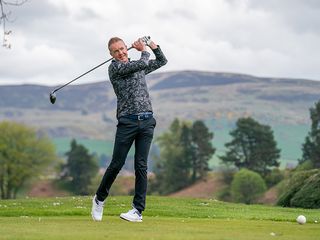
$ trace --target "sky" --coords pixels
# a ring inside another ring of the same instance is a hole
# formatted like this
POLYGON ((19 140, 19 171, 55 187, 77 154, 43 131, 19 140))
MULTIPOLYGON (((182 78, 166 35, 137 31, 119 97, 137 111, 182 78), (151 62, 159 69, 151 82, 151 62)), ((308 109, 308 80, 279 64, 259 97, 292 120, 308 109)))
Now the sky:
MULTIPOLYGON (((8 40, 12 47, 8 49, 0 46, 0 85, 25 84, 35 84, 55 86, 65 83, 110 58, 107 48, 107 43, 110 38, 116 36, 121 37, 129 47, 138 37, 149 35, 155 43, 159 44, 168 59, 167 65, 156 71, 165 72, 191 70, 248 74, 260 77, 297 78, 320 80, 320 0, 270 0, 266 1, 254 0, 135 0, 28 0, 25 4, 19 7, 6 6, 10 14, 10 21, 6 25, 7 30, 11 30, 8 40)), ((108 80, 107 64, 75 82, 79 84, 108 80)), ((129 50, 130 59, 138 59, 140 55, 136 50, 129 50)))

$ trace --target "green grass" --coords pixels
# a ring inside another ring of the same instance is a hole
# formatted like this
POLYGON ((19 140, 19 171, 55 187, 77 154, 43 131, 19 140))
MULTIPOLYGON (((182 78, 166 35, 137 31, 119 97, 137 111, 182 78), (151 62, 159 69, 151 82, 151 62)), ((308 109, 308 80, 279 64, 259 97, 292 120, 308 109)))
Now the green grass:
POLYGON ((119 214, 129 209, 131 205, 131 197, 110 197, 106 204, 103 222, 93 222, 90 215, 91 197, 75 197, 38 199, 0 200, 0 239, 135 239, 219 239, 223 240, 232 239, 242 240, 253 239, 272 239, 277 236, 281 239, 319 239, 320 231, 320 221, 320 210, 312 210, 275 207, 260 205, 246 205, 221 202, 213 199, 172 198, 149 196, 147 200, 147 208, 144 214, 144 223, 129 223, 118 218, 119 214), (298 225, 294 219, 301 214, 306 215, 308 223, 304 225, 298 225))

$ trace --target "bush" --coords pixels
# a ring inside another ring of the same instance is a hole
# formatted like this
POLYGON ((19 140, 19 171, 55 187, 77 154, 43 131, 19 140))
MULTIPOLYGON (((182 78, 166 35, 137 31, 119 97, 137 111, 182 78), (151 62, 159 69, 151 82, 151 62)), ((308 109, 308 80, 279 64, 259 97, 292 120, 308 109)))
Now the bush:
POLYGON ((260 195, 266 191, 266 185, 262 177, 257 173, 246 169, 243 169, 236 173, 233 180, 231 184, 231 194, 234 201, 249 204, 253 203, 260 195))
POLYGON ((233 200, 232 199, 230 191, 230 186, 228 186, 221 189, 221 190, 217 192, 217 198, 221 201, 225 201, 229 202, 233 200))
POLYGON ((315 174, 308 178, 306 182, 299 192, 297 192, 291 200, 291 206, 294 207, 307 208, 311 208, 315 209, 316 208, 320 208, 320 172, 316 174, 315 174))
POLYGON ((224 183, 228 185, 230 185, 233 180, 234 176, 236 172, 237 171, 233 168, 225 168, 221 170, 222 174, 222 178, 224 183))
POLYGON ((284 179, 284 173, 278 168, 273 168, 275 169, 271 169, 273 170, 268 174, 267 175, 265 178, 266 183, 268 187, 269 188, 276 185, 277 184, 284 179))
POLYGON ((295 171, 301 171, 310 170, 314 169, 314 168, 313 164, 311 160, 306 160, 308 161, 305 161, 301 163, 296 167, 295 171))
POLYGON ((308 202, 310 201, 310 197, 317 202, 320 198, 318 193, 318 200, 314 199, 316 197, 313 193, 317 187, 313 185, 317 182, 313 178, 317 179, 317 176, 320 177, 320 170, 314 169, 315 170, 302 171, 298 171, 293 174, 287 182, 286 187, 287 190, 279 197, 277 204, 284 207, 293 207, 292 203, 301 207, 305 206, 305 208, 309 208, 310 204, 308 202), (304 192, 299 193, 302 189, 304 192), (305 200, 305 204, 303 203, 305 200), (310 186, 307 185, 310 184, 310 186))

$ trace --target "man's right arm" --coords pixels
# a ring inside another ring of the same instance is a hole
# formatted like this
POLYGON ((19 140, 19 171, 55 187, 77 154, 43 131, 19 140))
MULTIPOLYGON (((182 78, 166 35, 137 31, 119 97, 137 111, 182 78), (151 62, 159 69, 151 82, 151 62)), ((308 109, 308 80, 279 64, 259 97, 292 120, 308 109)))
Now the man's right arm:
POLYGON ((145 51, 142 51, 141 54, 141 58, 138 60, 125 63, 118 61, 113 61, 109 68, 109 76, 113 78, 115 78, 125 76, 133 73, 139 71, 144 70, 148 67, 148 63, 150 55, 151 54, 145 51))

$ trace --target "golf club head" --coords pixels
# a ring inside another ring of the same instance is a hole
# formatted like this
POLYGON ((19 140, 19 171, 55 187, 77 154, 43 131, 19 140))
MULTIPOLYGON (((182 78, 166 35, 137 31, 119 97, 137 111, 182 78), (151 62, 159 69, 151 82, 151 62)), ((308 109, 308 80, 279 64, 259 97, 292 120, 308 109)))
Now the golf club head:
POLYGON ((50 101, 53 105, 54 104, 56 100, 56 96, 55 92, 51 92, 50 95, 50 101))

